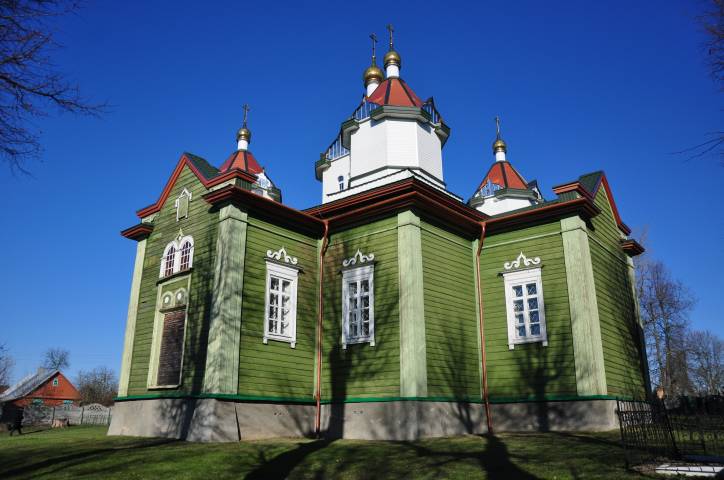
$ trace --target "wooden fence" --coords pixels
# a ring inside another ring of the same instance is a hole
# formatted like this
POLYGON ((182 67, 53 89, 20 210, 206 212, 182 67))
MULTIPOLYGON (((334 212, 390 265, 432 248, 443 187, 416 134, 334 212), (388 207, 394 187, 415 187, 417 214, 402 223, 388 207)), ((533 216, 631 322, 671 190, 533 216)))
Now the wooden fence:
POLYGON ((90 404, 85 406, 63 405, 55 407, 50 407, 42 405, 30 405, 24 408, 23 425, 51 425, 55 419, 63 420, 67 418, 69 425, 106 425, 110 424, 113 409, 99 404, 90 404))

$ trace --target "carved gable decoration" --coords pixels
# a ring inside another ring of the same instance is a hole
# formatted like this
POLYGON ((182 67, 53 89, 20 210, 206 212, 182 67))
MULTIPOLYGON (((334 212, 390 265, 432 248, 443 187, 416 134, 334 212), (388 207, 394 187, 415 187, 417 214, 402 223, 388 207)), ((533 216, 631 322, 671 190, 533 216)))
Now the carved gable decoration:
POLYGON ((269 258, 281 262, 293 265, 297 265, 299 258, 288 255, 284 247, 283 246, 280 250, 276 251, 271 250, 267 250, 266 255, 269 258))
POLYGON ((370 253, 366 255, 362 254, 359 248, 356 253, 351 257, 342 261, 343 267, 347 267, 359 265, 366 263, 372 262, 375 257, 373 253, 370 253))
POLYGON ((521 269, 538 265, 541 263, 541 259, 538 257, 529 258, 524 255, 522 250, 516 260, 504 263, 504 270, 516 270, 521 269))

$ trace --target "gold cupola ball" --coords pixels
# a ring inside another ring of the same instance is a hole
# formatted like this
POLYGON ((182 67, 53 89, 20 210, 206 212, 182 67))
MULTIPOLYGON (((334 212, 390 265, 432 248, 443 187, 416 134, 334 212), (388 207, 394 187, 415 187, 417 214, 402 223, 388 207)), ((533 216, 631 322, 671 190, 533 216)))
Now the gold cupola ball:
POLYGON ((394 50, 389 50, 384 57, 384 66, 386 67, 389 65, 395 65, 401 68, 401 58, 398 52, 394 50))
POLYGON ((365 86, 369 85, 372 81, 376 79, 379 84, 384 80, 384 75, 381 69, 376 65, 372 65, 366 69, 363 75, 363 80, 365 86))
POLYGON ((245 127, 241 127, 243 128, 240 128, 237 134, 237 141, 242 140, 246 140, 244 141, 250 142, 251 137, 251 133, 250 130, 245 127))
POLYGON ((494 154, 500 152, 507 152, 507 146, 505 142, 501 139, 499 138, 494 142, 492 146, 494 154))

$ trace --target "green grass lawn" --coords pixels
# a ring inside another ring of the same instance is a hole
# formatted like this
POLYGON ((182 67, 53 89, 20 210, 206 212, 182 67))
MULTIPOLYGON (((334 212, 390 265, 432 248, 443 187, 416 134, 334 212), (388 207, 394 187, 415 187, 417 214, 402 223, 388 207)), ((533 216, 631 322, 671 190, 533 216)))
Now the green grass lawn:
POLYGON ((31 431, 20 437, 0 433, 0 479, 66 479, 89 478, 118 479, 194 479, 217 480, 236 478, 351 479, 418 478, 423 479, 458 478, 467 480, 488 479, 645 478, 640 475, 626 471, 617 432, 598 434, 561 433, 503 434, 493 437, 470 436, 409 442, 339 440, 325 441, 291 439, 254 441, 226 444, 202 444, 155 438, 107 437, 105 427, 73 427, 62 430, 31 431))

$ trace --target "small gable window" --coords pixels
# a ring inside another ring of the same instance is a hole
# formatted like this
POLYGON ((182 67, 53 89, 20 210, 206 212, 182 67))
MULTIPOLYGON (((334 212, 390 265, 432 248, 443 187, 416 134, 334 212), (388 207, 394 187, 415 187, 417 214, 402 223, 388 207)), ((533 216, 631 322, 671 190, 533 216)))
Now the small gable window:
POLYGON ((192 193, 187 189, 185 187, 175 202, 177 222, 184 218, 188 218, 189 210, 189 204, 192 197, 192 193))
POLYGON ((524 267, 533 264, 540 264, 540 258, 528 259, 521 254, 516 262, 509 262, 505 264, 506 268, 511 271, 503 273, 507 315, 509 348, 513 349, 516 344, 539 342, 547 347, 547 337, 541 268, 527 268, 519 269, 522 259, 524 267))
POLYGON ((52 386, 57 387, 59 384, 59 380, 56 376, 56 378, 54 378, 52 382, 52 386))
POLYGON ((160 273, 161 278, 165 277, 188 270, 192 267, 193 261, 194 242, 192 236, 183 236, 180 234, 178 238, 167 245, 165 249, 162 257, 160 273))

